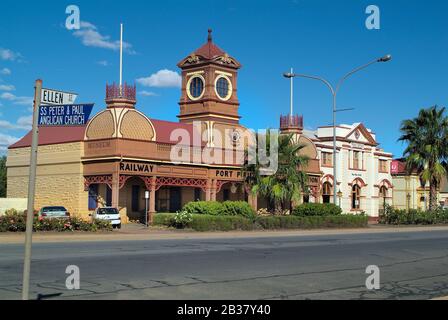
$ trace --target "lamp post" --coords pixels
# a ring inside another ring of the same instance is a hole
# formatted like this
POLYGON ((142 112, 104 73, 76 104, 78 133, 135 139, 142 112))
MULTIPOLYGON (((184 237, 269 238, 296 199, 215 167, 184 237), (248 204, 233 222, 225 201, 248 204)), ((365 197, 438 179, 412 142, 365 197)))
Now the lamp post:
POLYGON ((337 109, 337 95, 339 91, 341 86, 346 79, 355 73, 361 70, 366 68, 371 65, 378 62, 389 62, 392 58, 391 54, 386 56, 376 59, 366 64, 356 68, 351 71, 341 78, 337 84, 336 88, 328 81, 321 77, 303 74, 289 73, 284 73, 283 76, 287 78, 301 77, 320 81, 324 83, 330 90, 333 97, 333 104, 332 108, 333 120, 333 174, 334 181, 333 186, 333 203, 336 204, 337 202, 337 176, 336 153, 337 150, 336 145, 336 113, 344 111, 352 110, 352 108, 348 109, 337 109))
POLYGON ((340 189, 337 193, 337 195, 339 199, 339 207, 341 207, 341 201, 343 194, 340 189))
POLYGON ((146 190, 145 193, 145 226, 148 227, 148 200, 150 197, 150 192, 146 190))

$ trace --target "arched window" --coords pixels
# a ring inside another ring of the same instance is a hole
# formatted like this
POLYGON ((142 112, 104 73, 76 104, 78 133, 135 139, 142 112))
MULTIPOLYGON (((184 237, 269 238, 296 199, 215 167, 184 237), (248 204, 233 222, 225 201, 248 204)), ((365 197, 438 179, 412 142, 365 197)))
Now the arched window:
POLYGON ((379 194, 380 208, 380 212, 384 212, 385 208, 386 208, 387 200, 387 194, 388 190, 386 186, 381 186, 379 190, 379 194))
POLYGON ((332 191, 331 193, 332 186, 329 182, 325 182, 324 184, 323 182, 322 199, 323 203, 330 203, 331 195, 332 191))
POLYGON ((356 183, 352 188, 352 208, 353 210, 357 210, 360 209, 360 199, 361 189, 356 183))

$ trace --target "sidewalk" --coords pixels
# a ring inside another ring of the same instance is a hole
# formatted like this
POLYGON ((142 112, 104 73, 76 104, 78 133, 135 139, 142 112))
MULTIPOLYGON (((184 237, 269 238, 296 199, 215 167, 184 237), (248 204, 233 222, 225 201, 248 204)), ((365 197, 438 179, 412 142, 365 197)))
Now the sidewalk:
MULTIPOLYGON (((196 232, 192 230, 181 230, 154 228, 146 229, 144 226, 135 224, 124 225, 122 229, 109 232, 87 233, 89 232, 61 233, 54 232, 42 233, 33 233, 33 243, 72 242, 107 241, 127 241, 150 240, 189 239, 215 239, 273 237, 307 236, 320 235, 357 234, 388 233, 413 232, 442 231, 448 231, 448 226, 380 226, 376 225, 365 228, 353 229, 328 229, 306 230, 250 231, 208 232, 196 232)), ((25 233, 0 233, 0 244, 17 244, 24 243, 25 237, 25 233)))

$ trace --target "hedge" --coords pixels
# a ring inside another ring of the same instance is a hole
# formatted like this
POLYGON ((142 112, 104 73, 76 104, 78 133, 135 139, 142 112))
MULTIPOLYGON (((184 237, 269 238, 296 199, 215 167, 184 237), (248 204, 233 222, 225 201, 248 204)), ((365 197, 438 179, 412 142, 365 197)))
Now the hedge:
POLYGON ((395 209, 388 205, 384 213, 380 215, 379 222, 380 224, 403 225, 423 225, 444 224, 448 224, 448 210, 441 209, 434 211, 423 211, 412 209, 408 211, 395 209))
POLYGON ((311 216, 334 216, 339 215, 343 212, 339 206, 332 204, 309 203, 308 203, 297 206, 293 209, 292 214, 296 216, 302 216, 300 217, 311 216))
POLYGON ((328 228, 351 228, 366 227, 368 223, 368 217, 364 215, 338 215, 334 216, 307 216, 303 217, 293 216, 262 216, 257 218, 256 223, 261 226, 262 229, 305 229, 328 228))
POLYGON ((241 216, 249 218, 254 218, 256 215, 256 213, 247 202, 243 201, 226 201, 222 203, 214 201, 210 202, 204 201, 197 201, 195 202, 190 202, 185 205, 182 210, 192 214, 216 215, 227 216, 241 216))
MULTIPOLYGON (((108 231, 112 230, 112 226, 109 221, 100 220, 88 221, 75 217, 61 219, 55 218, 39 218, 35 217, 33 223, 33 231, 55 231, 59 232, 68 231, 87 231, 91 232, 103 230, 104 231, 108 231)), ((0 232, 24 232, 26 229, 26 215, 23 213, 10 213, 0 217, 0 232)))
MULTIPOLYGON (((368 217, 364 215, 348 215, 326 216, 310 216, 306 217, 290 216, 259 216, 253 219, 246 218, 241 216, 221 216, 213 215, 193 214, 193 220, 185 227, 198 231, 219 231, 242 230, 266 230, 289 229, 305 229, 328 228, 351 228, 366 227, 368 222, 368 217)), ((174 218, 175 214, 156 214, 154 217, 154 225, 161 225, 169 227, 175 227, 174 218)))

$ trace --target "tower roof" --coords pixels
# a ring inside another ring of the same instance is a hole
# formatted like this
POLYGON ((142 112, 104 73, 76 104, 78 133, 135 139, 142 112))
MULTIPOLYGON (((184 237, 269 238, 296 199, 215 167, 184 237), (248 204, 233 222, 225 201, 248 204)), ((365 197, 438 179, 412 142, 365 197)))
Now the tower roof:
POLYGON ((201 47, 195 51, 194 50, 194 54, 195 54, 209 60, 213 59, 214 57, 221 56, 225 54, 225 52, 213 43, 212 36, 212 30, 208 28, 208 35, 207 42, 201 47))
POLYGON ((177 64, 180 68, 199 64, 212 62, 227 66, 227 67, 240 68, 241 66, 238 61, 230 56, 223 50, 216 45, 213 41, 212 34, 212 30, 208 28, 208 33, 207 42, 202 46, 193 52, 187 57, 182 60, 177 64))

